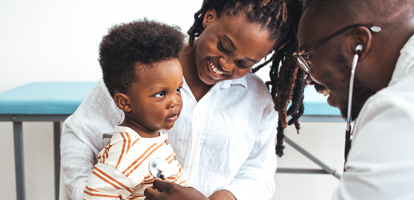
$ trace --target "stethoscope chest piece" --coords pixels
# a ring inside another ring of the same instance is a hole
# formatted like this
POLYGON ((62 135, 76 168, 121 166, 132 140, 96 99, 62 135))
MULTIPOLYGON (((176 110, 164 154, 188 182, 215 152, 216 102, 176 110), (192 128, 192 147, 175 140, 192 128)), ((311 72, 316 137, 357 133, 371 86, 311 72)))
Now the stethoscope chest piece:
POLYGON ((163 180, 165 179, 165 176, 164 176, 168 166, 168 164, 164 159, 160 158, 154 158, 154 159, 150 161, 149 166, 150 172, 154 177, 159 178, 163 180))

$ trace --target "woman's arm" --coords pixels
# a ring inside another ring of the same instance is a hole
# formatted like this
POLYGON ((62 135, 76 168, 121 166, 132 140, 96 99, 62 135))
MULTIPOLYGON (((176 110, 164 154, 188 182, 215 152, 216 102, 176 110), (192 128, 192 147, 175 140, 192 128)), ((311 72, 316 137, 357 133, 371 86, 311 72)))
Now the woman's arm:
POLYGON ((85 186, 92 171, 92 167, 96 162, 97 155, 106 144, 105 143, 104 135, 112 136, 113 131, 113 127, 119 124, 123 119, 123 113, 117 108, 105 86, 102 79, 101 79, 78 108, 73 115, 66 119, 63 128, 61 143, 61 161, 63 177, 67 192, 71 198, 76 200, 81 199, 85 186))

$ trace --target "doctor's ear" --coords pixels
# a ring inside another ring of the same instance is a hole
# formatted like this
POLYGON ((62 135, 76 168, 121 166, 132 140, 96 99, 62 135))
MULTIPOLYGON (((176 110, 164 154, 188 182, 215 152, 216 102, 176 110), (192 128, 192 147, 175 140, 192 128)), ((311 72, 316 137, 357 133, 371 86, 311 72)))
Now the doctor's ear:
POLYGON ((125 112, 130 112, 132 109, 130 103, 130 98, 126 95, 125 94, 118 91, 116 91, 113 98, 114 98, 115 103, 119 109, 123 110, 125 112))
POLYGON ((209 11, 208 9, 204 15, 202 24, 204 29, 205 28, 211 23, 211 22, 215 20, 216 16, 216 12, 215 9, 209 9, 209 11))
POLYGON ((353 45, 355 45, 353 49, 354 53, 359 53, 360 57, 360 59, 363 59, 365 56, 370 50, 371 45, 372 41, 372 33, 370 29, 366 27, 363 26, 355 28, 354 32, 354 40, 356 44, 353 45))

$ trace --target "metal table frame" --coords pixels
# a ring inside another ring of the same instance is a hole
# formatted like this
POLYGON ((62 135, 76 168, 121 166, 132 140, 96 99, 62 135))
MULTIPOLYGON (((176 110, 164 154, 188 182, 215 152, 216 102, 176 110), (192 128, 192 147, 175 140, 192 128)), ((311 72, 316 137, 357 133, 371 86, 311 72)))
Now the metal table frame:
POLYGON ((61 122, 65 120, 69 115, 29 115, 9 114, 11 115, 4 114, 0 114, 0 121, 11 121, 13 124, 14 146, 15 162, 15 169, 17 200, 26 200, 25 187, 24 166, 23 143, 23 138, 22 121, 49 121, 53 122, 54 138, 54 161, 55 189, 55 199, 58 200, 59 198, 60 158, 60 146, 61 126, 61 122))
MULTIPOLYGON (((312 169, 300 168, 296 169, 288 168, 279 168, 277 169, 277 173, 296 173, 319 174, 330 174, 337 178, 338 179, 340 179, 340 174, 335 170, 331 168, 315 157, 307 151, 291 140, 287 137, 285 135, 284 142, 285 142, 305 156, 312 161, 321 167, 323 169, 312 169)), ((301 122, 344 122, 344 120, 341 116, 337 115, 304 115, 298 120, 301 122)))

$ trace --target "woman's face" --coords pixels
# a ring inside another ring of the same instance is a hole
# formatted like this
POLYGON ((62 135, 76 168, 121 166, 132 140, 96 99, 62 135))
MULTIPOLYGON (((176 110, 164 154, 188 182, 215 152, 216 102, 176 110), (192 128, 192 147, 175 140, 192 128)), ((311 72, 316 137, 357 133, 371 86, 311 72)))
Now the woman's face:
POLYGON ((243 77, 250 71, 251 67, 259 61, 271 51, 275 40, 269 40, 270 33, 258 24, 248 22, 244 14, 239 14, 236 16, 228 16, 224 12, 220 18, 217 17, 215 10, 210 10, 206 12, 203 23, 204 30, 195 44, 196 58, 196 64, 199 78, 207 85, 212 85, 223 80, 237 79, 243 77))

